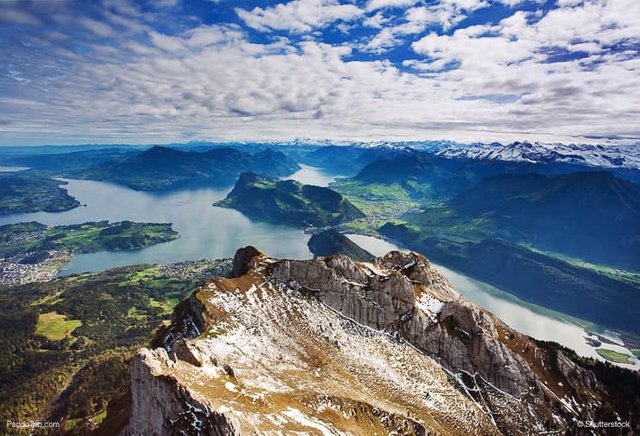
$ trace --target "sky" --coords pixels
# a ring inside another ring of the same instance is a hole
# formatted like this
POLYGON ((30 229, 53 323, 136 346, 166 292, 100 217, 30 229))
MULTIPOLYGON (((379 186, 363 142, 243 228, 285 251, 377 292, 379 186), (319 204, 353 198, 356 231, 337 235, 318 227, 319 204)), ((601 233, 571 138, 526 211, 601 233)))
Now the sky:
POLYGON ((113 0, 91 1, 0 1, 0 145, 107 143, 147 144, 198 141, 272 140, 287 141, 296 138, 369 141, 446 139, 460 142, 530 140, 546 142, 596 143, 640 143, 640 1, 636 0, 351 0, 234 1, 230 0, 113 0))

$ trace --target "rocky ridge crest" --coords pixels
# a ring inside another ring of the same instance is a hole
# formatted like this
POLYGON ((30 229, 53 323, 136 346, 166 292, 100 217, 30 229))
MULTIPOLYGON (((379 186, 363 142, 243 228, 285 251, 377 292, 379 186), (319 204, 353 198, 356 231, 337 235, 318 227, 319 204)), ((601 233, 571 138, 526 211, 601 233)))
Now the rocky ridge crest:
POLYGON ((156 349, 142 349, 135 360, 132 381, 133 409, 125 434, 240 434, 279 431, 291 432, 373 434, 506 434, 512 435, 554 431, 562 433, 575 429, 576 420, 595 419, 607 405, 606 394, 593 374, 577 365, 559 351, 545 348, 507 327, 492 315, 462 297, 421 254, 392 252, 369 263, 354 262, 344 255, 307 260, 275 260, 253 247, 245 247, 236 253, 232 277, 212 280, 177 307, 173 324, 159 338, 156 349))

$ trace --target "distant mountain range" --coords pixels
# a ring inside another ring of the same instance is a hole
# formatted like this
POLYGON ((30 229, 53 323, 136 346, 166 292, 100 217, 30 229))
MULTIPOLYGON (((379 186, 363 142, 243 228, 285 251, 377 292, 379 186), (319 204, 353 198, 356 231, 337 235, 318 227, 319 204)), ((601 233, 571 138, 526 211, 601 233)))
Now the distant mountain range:
POLYGON ((529 243, 539 248, 589 260, 593 262, 619 265, 640 269, 640 186, 618 178, 605 171, 598 171, 556 176, 545 176, 533 174, 496 176, 484 180, 474 187, 463 192, 447 203, 457 216, 471 222, 479 220, 488 221, 496 233, 514 240, 529 243))
POLYGON ((205 151, 184 151, 156 145, 150 149, 130 157, 106 162, 87 168, 71 172, 68 176, 96 180, 104 180, 124 185, 136 190, 151 191, 197 185, 230 186, 242 172, 253 171, 274 177, 290 175, 300 167, 281 152, 268 149, 254 154, 250 154, 233 148, 216 148, 205 151))
POLYGON ((393 158, 402 155, 416 153, 448 159, 530 164, 537 167, 548 166, 558 171, 558 167, 571 168, 601 168, 621 170, 640 170, 640 146, 636 145, 619 146, 607 145, 544 143, 526 141, 503 144, 497 142, 465 144, 448 141, 429 141, 425 142, 390 142, 356 143, 345 145, 323 145, 307 155, 305 163, 329 169, 351 169, 364 166, 377 160, 393 158))
MULTIPOLYGON (((414 152, 410 153, 403 153, 390 158, 376 161, 369 164, 363 168, 350 180, 362 185, 374 184, 389 185, 396 184, 406 191, 413 198, 448 198, 462 190, 481 178, 476 169, 466 170, 456 162, 446 161, 421 153, 414 152)), ((466 163, 465 168, 473 166, 466 163)))
POLYGON ((640 169, 640 146, 617 146, 561 144, 550 144, 523 142, 515 142, 505 145, 498 143, 463 145, 450 143, 431 149, 435 155, 452 158, 461 158, 487 160, 524 162, 541 164, 554 163, 561 163, 606 168, 629 168, 640 169))
POLYGON ((407 147, 397 146, 387 146, 365 147, 358 144, 352 146, 332 145, 326 145, 318 147, 306 154, 302 158, 302 162, 306 164, 340 174, 355 174, 360 170, 367 165, 377 161, 389 159, 401 156, 406 156, 415 154, 415 150, 407 147))
POLYGON ((280 181, 256 174, 247 172, 242 174, 233 189, 224 200, 220 201, 215 205, 236 209, 256 219, 299 227, 312 226, 320 227, 334 225, 364 217, 363 213, 340 194, 328 188, 304 184, 291 180, 280 181))

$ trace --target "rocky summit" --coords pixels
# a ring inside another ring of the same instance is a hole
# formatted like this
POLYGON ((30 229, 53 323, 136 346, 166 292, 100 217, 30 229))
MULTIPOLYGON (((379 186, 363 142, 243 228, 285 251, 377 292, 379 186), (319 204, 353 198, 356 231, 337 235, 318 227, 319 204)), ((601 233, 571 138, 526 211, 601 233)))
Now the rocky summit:
POLYGON ((176 308, 174 322, 159 333, 153 349, 141 349, 135 358, 132 373, 132 406, 123 435, 201 434, 215 435, 280 433, 331 434, 509 435, 577 432, 578 421, 627 419, 632 411, 614 408, 612 396, 595 374, 577 364, 558 349, 534 341, 510 329, 491 314, 462 297, 421 254, 392 252, 369 262, 355 262, 345 256, 322 257, 312 260, 274 259, 250 246, 237 251, 231 277, 213 279, 176 308))

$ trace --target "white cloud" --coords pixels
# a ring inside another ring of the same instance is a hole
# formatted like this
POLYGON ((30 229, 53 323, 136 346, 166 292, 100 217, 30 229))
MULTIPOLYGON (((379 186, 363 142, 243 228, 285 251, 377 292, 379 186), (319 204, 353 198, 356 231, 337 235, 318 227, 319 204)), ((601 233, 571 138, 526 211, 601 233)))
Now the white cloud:
MULTIPOLYGON (((543 140, 574 140, 582 135, 599 134, 640 136, 637 120, 640 103, 640 60, 637 49, 640 21, 640 3, 633 0, 593 0, 574 7, 563 7, 544 14, 516 12, 496 25, 476 25, 444 35, 431 31, 429 26, 446 22, 432 7, 406 7, 394 26, 382 27, 376 35, 379 52, 405 38, 415 38, 413 59, 406 59, 401 70, 379 55, 377 60, 354 60, 354 47, 345 44, 333 45, 295 35, 265 43, 252 42, 243 28, 235 25, 199 25, 171 35, 152 30, 142 16, 134 17, 135 9, 113 13, 107 24, 117 31, 144 31, 149 38, 122 38, 119 44, 98 44, 93 36, 83 43, 88 49, 79 53, 63 38, 41 38, 41 45, 17 46, 13 59, 28 58, 29 64, 17 64, 0 76, 2 122, 0 126, 0 142, 7 143, 16 138, 38 142, 164 142, 182 139, 185 132, 194 132, 193 139, 288 139, 296 137, 347 139, 409 139, 508 140, 525 138, 543 140), (562 56, 580 52, 580 56, 560 62, 548 62, 551 48, 562 56), (613 52, 606 47, 613 44, 630 47, 613 52)), ((325 18, 294 14, 286 29, 317 28, 330 22, 325 18)), ((366 14, 382 24, 390 15, 391 9, 366 14)), ((455 11, 481 6, 482 2, 456 2, 455 11)))
POLYGON ((384 8, 391 7, 408 7, 419 2, 416 0, 370 0, 366 8, 368 11, 372 11, 384 8))
POLYGON ((243 32, 237 28, 215 25, 211 26, 202 26, 187 32, 189 36, 188 40, 185 41, 185 44, 191 47, 204 47, 210 45, 229 42, 243 38, 243 32))
POLYGON ((425 31, 428 27, 437 25, 444 30, 449 30, 466 18, 468 12, 485 7, 489 4, 483 0, 444 0, 440 2, 429 6, 418 6, 409 8, 404 12, 403 22, 394 26, 390 26, 382 28, 379 33, 368 41, 363 47, 364 50, 377 53, 381 53, 399 44, 403 41, 405 36, 419 34, 425 31))
POLYGON ((576 6, 582 4, 584 0, 557 0, 558 7, 559 6, 565 7, 568 6, 576 6))
POLYGON ((363 25, 369 27, 376 28, 380 28, 384 25, 389 22, 389 18, 385 17, 382 13, 379 12, 374 15, 369 17, 366 17, 363 21, 363 25))
POLYGON ((180 53, 186 50, 184 42, 179 38, 165 35, 161 33, 154 31, 150 31, 149 35, 154 46, 161 49, 171 53, 180 53))
POLYGON ((78 20, 80 25, 89 30, 99 37, 108 37, 113 36, 114 30, 108 25, 100 21, 89 18, 84 17, 78 20))
POLYGON ((239 17, 249 26, 258 30, 276 29, 297 32, 308 32, 315 28, 324 26, 332 22, 340 20, 348 21, 360 16, 364 12, 356 6, 351 4, 341 4, 335 0, 294 0, 287 3, 282 3, 272 7, 263 8, 257 7, 250 11, 239 8, 235 9, 239 17))
MULTIPOLYGON (((515 7, 528 2, 541 4, 545 2, 545 0, 495 0, 498 2, 510 7, 515 7)), ((565 2, 576 2, 576 1, 580 2, 583 0, 558 0, 559 3, 564 1, 565 2)))
POLYGON ((23 24, 33 26, 37 26, 41 24, 40 20, 30 13, 26 11, 4 5, 3 6, 2 14, 0 12, 0 22, 7 22, 12 23, 23 24))

